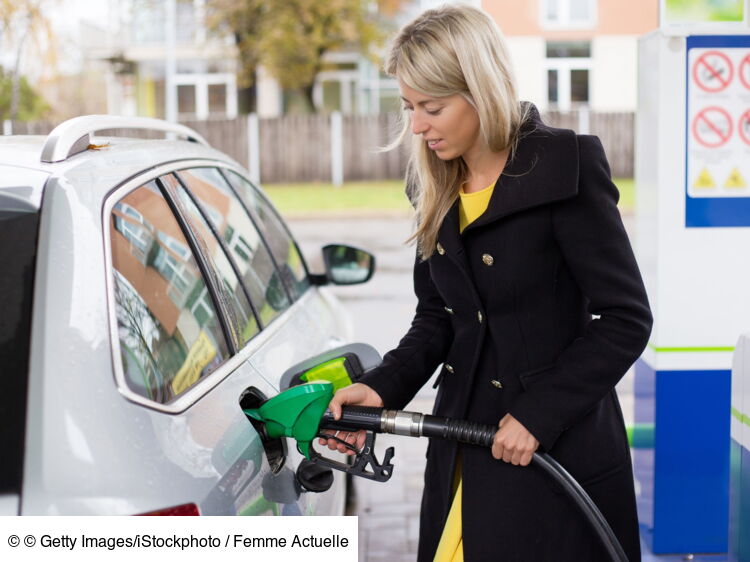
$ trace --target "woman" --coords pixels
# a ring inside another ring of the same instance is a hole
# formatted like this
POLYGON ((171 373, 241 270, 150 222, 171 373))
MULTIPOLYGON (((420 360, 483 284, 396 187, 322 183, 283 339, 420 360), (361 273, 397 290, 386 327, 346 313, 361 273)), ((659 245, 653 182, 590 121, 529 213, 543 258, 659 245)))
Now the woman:
MULTIPOLYGON (((614 387, 647 344, 652 320, 642 280, 617 209, 618 196, 599 139, 543 125, 534 106, 519 103, 500 31, 482 11, 466 6, 448 6, 425 12, 399 32, 388 55, 386 71, 397 79, 408 120, 400 140, 411 135, 413 145, 406 190, 417 211, 417 257, 414 269, 414 285, 418 303, 412 325, 395 350, 387 353, 381 365, 356 384, 337 392, 330 406, 337 417, 344 403, 403 408, 442 362, 434 414, 500 425, 491 451, 444 441, 429 443, 420 528, 419 560, 441 559, 524 561, 606 561, 607 556, 575 505, 539 469, 527 466, 537 448, 548 452, 574 476, 600 508, 632 562, 641 559, 630 456, 621 412, 614 387)), ((343 435, 349 443, 362 446, 362 435, 343 435)), ((345 449, 329 439, 328 447, 345 449)))

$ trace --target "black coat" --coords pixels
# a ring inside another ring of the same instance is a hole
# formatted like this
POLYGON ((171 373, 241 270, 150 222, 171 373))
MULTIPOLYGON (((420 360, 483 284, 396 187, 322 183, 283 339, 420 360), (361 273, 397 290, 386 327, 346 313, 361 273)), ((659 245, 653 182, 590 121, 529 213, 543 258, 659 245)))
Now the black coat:
MULTIPOLYGON (((403 408, 442 362, 434 414, 495 424, 509 412, 539 440, 541 450, 549 452, 577 479, 605 515, 632 562, 641 559, 631 462, 622 415, 614 387, 648 343, 652 319, 643 283, 616 205, 619 196, 599 139, 545 126, 533 107, 516 151, 497 182, 486 212, 459 235, 458 202, 452 207, 440 228, 436 250, 426 262, 415 261, 414 282, 418 303, 411 327, 396 349, 385 355, 383 363, 361 381, 378 391, 387 408, 403 408)), ((578 562, 608 560, 595 537, 569 499, 537 468, 516 466, 493 459, 489 450, 460 445, 463 486, 462 514, 464 555, 467 561, 578 562)), ((459 445, 434 439, 428 447, 420 530, 419 561, 433 559, 450 506, 452 479, 459 445)))

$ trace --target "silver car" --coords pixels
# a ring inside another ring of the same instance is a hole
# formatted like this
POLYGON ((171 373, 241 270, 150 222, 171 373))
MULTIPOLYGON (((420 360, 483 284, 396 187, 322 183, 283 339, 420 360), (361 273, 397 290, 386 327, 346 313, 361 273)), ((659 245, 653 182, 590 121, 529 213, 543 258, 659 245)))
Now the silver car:
POLYGON ((369 254, 344 246, 326 247, 327 274, 311 275, 289 230, 264 195, 235 161, 210 147, 195 131, 159 120, 88 116, 68 120, 46 137, 0 137, 0 443, 0 514, 325 514, 343 514, 345 498, 344 474, 336 473, 328 491, 312 493, 303 478, 321 482, 315 468, 307 465, 304 478, 297 471, 305 462, 292 444, 263 442, 240 407, 278 393, 282 375, 310 358, 348 342, 351 326, 339 302, 320 285, 336 279, 332 257, 345 256, 338 264, 343 284, 368 280, 374 266, 369 254), (95 130, 122 129, 156 129, 173 138, 158 140, 90 137, 95 130))

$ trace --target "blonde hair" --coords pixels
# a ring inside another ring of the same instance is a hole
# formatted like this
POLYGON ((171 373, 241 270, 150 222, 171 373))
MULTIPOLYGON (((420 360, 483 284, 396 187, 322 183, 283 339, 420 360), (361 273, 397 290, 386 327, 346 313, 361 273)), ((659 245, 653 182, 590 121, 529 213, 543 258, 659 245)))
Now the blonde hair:
MULTIPOLYGON (((495 22, 482 10, 466 5, 445 5, 424 12, 400 30, 391 45, 385 64, 386 73, 401 80, 410 88, 432 97, 444 97, 460 94, 478 111, 481 136, 493 152, 509 148, 513 151, 526 112, 520 105, 503 36, 495 22)), ((412 149, 407 168, 407 189, 417 211, 417 229, 407 242, 417 240, 420 257, 427 260, 434 251, 439 227, 457 197, 461 184, 466 180, 468 171, 462 158, 444 161, 437 157, 424 140, 412 134, 412 149)), ((402 128, 396 139, 386 149, 393 149, 409 139, 410 125, 408 113, 405 109, 401 115, 402 128)))

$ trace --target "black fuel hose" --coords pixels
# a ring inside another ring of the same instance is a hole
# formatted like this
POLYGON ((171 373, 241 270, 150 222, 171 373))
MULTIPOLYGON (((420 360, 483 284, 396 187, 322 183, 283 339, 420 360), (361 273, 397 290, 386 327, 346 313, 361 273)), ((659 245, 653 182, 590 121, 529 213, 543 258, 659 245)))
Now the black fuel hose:
MULTIPOLYGON (((347 431, 367 430, 376 433, 387 433, 417 437, 421 436, 452 441, 485 447, 491 447, 497 430, 496 426, 417 413, 372 407, 348 406, 342 408, 342 417, 336 421, 330 411, 326 411, 321 420, 320 429, 347 431)), ((532 464, 540 468, 557 483, 574 502, 588 520, 613 562, 628 562, 628 558, 611 528, 593 501, 574 478, 552 457, 546 453, 533 453, 532 464)))

